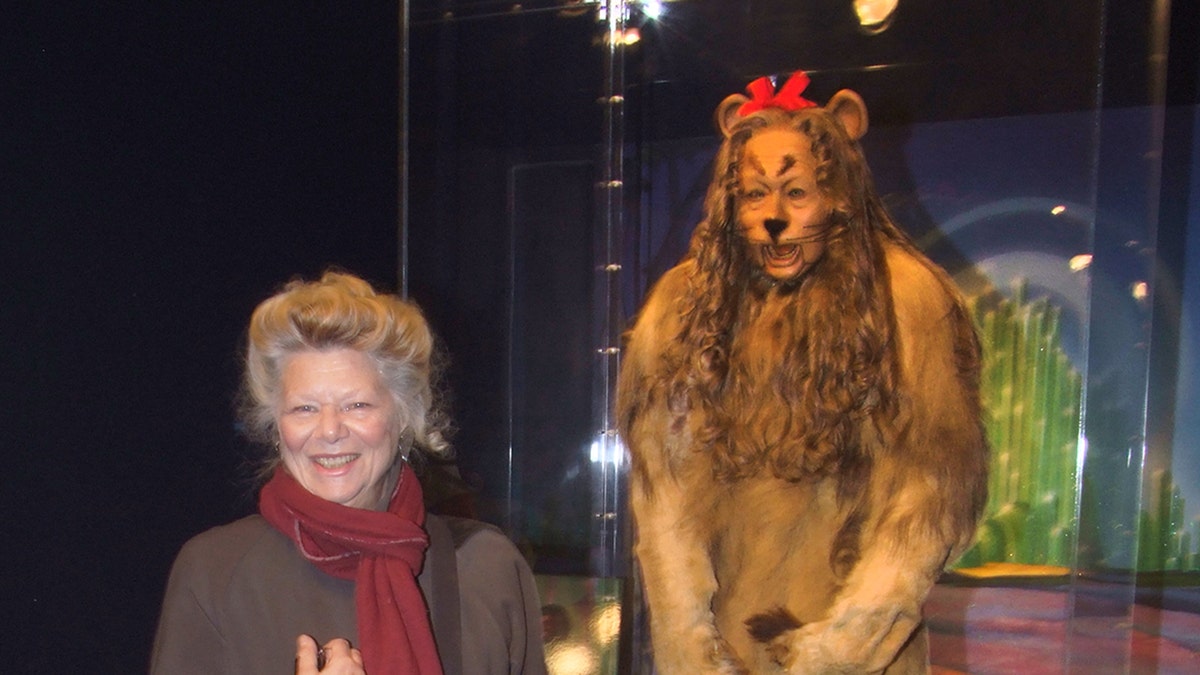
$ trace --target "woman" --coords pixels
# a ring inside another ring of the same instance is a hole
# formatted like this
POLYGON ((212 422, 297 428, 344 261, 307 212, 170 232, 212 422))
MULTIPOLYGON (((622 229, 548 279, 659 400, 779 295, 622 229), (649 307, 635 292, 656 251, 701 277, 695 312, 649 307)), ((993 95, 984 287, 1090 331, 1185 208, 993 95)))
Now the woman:
POLYGON ((387 675, 393 673, 544 673, 539 604, 531 572, 511 542, 501 532, 475 521, 427 515, 409 453, 448 453, 430 382, 433 336, 417 307, 397 297, 375 292, 367 282, 348 274, 328 273, 317 283, 293 282, 255 309, 248 329, 243 415, 249 433, 271 448, 258 514, 203 533, 184 545, 171 572, 152 656, 152 674, 288 672, 387 675))

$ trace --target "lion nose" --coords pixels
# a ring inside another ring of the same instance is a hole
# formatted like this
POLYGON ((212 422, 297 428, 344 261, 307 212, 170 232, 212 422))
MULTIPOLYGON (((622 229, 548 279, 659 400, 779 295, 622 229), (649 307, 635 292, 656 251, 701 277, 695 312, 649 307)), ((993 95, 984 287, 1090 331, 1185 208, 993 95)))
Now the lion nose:
POLYGON ((769 218, 764 220, 764 227, 771 238, 773 240, 777 239, 780 234, 786 229, 787 223, 785 220, 773 218, 769 218))

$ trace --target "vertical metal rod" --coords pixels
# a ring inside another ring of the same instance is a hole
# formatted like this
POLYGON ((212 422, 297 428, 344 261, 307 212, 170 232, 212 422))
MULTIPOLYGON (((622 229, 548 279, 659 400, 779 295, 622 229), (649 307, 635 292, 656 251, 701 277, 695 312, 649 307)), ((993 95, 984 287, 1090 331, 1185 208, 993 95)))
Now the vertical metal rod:
POLYGON ((596 258, 598 338, 600 342, 596 372, 595 404, 596 454, 592 466, 596 474, 594 482, 594 553, 592 564, 595 574, 605 577, 617 576, 623 559, 619 538, 621 512, 620 487, 624 462, 619 439, 615 431, 614 398, 616 378, 619 370, 621 318, 619 305, 620 257, 620 233, 623 219, 624 125, 624 40, 629 8, 626 0, 606 0, 599 10, 599 29, 602 33, 603 77, 602 91, 598 102, 603 109, 600 159, 596 190, 599 209, 596 258))

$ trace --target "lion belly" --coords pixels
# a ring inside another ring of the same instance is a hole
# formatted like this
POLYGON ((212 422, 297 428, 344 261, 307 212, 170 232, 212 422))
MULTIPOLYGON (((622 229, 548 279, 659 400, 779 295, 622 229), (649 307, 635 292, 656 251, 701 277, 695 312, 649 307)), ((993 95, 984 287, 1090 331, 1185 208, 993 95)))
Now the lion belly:
POLYGON ((746 622, 753 617, 782 608, 802 623, 816 621, 824 617, 836 593, 839 581, 830 563, 835 537, 845 519, 835 503, 832 482, 795 483, 772 478, 755 478, 739 480, 728 488, 725 507, 714 509, 713 567, 719 586, 712 603, 718 629, 736 654, 755 672, 769 672, 765 653, 750 635, 746 622))

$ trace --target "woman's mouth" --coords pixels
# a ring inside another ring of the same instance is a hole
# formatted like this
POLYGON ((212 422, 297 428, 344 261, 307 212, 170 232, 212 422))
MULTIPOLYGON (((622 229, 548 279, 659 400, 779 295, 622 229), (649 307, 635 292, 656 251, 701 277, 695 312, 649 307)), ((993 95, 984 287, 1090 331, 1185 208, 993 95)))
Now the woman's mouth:
POLYGON ((360 455, 352 453, 332 456, 321 456, 313 457, 312 461, 325 469, 332 470, 343 467, 357 459, 360 455))

